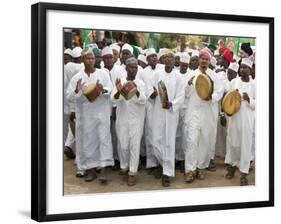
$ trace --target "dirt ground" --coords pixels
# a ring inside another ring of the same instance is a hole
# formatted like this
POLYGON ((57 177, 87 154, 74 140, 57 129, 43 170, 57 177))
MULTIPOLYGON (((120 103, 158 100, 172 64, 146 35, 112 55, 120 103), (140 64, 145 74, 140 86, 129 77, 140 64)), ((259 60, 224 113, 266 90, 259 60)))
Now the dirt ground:
MULTIPOLYGON (((83 178, 78 178, 75 176, 76 172, 74 161, 66 158, 64 160, 64 195, 79 194, 93 193, 116 192, 138 191, 155 190, 159 190, 193 188, 211 187, 234 186, 240 186, 240 174, 238 170, 233 179, 229 180, 224 177, 226 173, 226 168, 222 158, 216 158, 215 161, 217 168, 215 172, 211 172, 206 170, 205 175, 206 176, 205 180, 196 180, 192 183, 184 183, 184 174, 180 172, 180 170, 176 168, 176 176, 172 179, 171 186, 167 188, 162 186, 161 179, 156 179, 153 175, 149 174, 145 168, 141 168, 138 175, 137 180, 137 185, 128 187, 125 177, 119 175, 119 171, 112 171, 111 168, 107 168, 107 176, 109 180, 106 185, 101 185, 98 179, 91 182, 85 182, 83 178)), ((249 185, 255 185, 255 172, 254 170, 249 173, 248 177, 249 185)))

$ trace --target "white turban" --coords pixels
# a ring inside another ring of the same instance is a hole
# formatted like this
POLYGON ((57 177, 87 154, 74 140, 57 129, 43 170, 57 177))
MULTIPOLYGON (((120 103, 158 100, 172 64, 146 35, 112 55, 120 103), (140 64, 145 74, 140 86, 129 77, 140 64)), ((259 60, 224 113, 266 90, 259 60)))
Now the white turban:
POLYGON ((147 64, 146 57, 144 55, 140 54, 138 56, 138 60, 139 60, 145 63, 146 64, 147 64))
POLYGON ((101 56, 109 55, 113 55, 113 52, 111 48, 107 46, 103 48, 101 54, 101 56))
POLYGON ((174 55, 173 51, 169 49, 165 48, 164 48, 160 50, 159 53, 159 58, 165 55, 170 54, 174 55))
POLYGON ((248 58, 243 58, 241 62, 241 64, 247 65, 248 67, 252 68, 252 64, 253 64, 252 60, 251 60, 248 58))
POLYGON ((145 54, 147 59, 148 56, 155 54, 153 55, 157 55, 157 54, 154 48, 150 48, 148 49, 147 49, 145 54))
POLYGON ((72 51, 74 59, 75 58, 81 57, 82 48, 80 47, 75 47, 72 51))
POLYGON ((191 57, 195 57, 195 56, 199 57, 199 51, 197 50, 193 50, 192 53, 191 57))
POLYGON ((69 48, 67 48, 64 52, 64 54, 67 54, 71 56, 72 57, 73 57, 73 53, 71 49, 69 48))
POLYGON ((188 53, 182 53, 180 56, 180 62, 184 63, 189 64, 190 61, 190 57, 188 53))
POLYGON ((160 48, 159 51, 158 55, 158 59, 160 59, 164 54, 164 52, 168 49, 166 48, 160 48))
POLYGON ((230 69, 236 72, 238 72, 239 66, 239 64, 235 63, 230 63, 228 69, 230 69))
POLYGON ((120 46, 116 43, 114 43, 110 45, 110 47, 113 51, 114 50, 118 51, 119 54, 120 50, 120 46))
POLYGON ((127 50, 131 52, 132 55, 133 53, 133 47, 130 45, 126 43, 122 46, 122 51, 125 50, 127 50))

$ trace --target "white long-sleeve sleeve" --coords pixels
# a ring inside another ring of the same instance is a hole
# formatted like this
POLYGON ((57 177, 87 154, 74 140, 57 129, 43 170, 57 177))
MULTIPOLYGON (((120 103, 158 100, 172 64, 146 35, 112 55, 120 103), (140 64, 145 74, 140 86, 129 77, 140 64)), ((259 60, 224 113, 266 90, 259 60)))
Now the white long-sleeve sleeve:
POLYGON ((175 112, 179 111, 179 109, 183 106, 185 93, 184 84, 182 81, 181 77, 179 76, 177 76, 176 79, 176 94, 174 98, 171 102, 172 104, 172 108, 173 112, 175 112))

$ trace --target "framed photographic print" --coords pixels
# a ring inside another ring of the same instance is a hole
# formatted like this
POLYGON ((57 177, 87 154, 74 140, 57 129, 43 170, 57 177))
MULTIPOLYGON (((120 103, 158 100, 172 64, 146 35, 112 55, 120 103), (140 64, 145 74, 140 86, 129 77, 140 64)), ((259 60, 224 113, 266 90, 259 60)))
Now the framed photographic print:
POLYGON ((185 212, 274 206, 274 18, 144 9, 46 3, 32 4, 32 137, 32 220, 48 221, 185 212), (237 108, 232 103, 235 97, 225 100, 231 88, 240 94, 237 108), (153 74, 157 82, 147 81, 145 74, 153 74), (205 118, 214 112, 212 120, 205 118), (207 85, 210 91, 205 99, 207 85), (86 89, 92 86, 91 92, 87 93, 86 89), (203 81, 199 84, 199 75, 203 81))

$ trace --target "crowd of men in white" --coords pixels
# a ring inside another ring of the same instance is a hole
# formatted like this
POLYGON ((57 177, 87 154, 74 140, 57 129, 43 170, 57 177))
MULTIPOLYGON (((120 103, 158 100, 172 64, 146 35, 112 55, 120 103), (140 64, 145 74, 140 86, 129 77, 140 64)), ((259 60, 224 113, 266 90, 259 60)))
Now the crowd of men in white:
POLYGON ((198 51, 174 53, 168 49, 161 49, 158 53, 152 48, 143 50, 138 59, 134 59, 132 46, 125 44, 121 48, 117 43, 103 48, 100 53, 102 58, 99 68, 95 67, 97 54, 92 46, 87 46, 83 49, 79 47, 64 50, 64 148, 66 155, 71 156, 71 149, 75 149, 75 161, 77 168, 76 177, 84 177, 86 181, 91 181, 97 178, 97 169, 100 173, 98 178, 103 184, 107 182, 106 167, 114 166, 114 162, 120 161, 120 174, 127 175, 127 183, 130 187, 136 184, 140 160, 140 156, 146 156, 146 167, 158 178, 162 178, 162 185, 166 187, 171 185, 171 178, 175 176, 175 161, 182 161, 184 172, 183 181, 190 183, 197 179, 205 179, 204 169, 215 170, 214 159, 216 155, 224 157, 227 165, 226 178, 230 179, 234 177, 236 168, 241 172, 240 185, 248 185, 247 175, 250 169, 250 164, 254 159, 255 86, 255 82, 251 74, 253 61, 245 51, 241 59, 241 63, 231 62, 224 68, 218 62, 223 56, 219 50, 213 52, 207 48, 198 51), (241 107, 239 111, 231 116, 227 116, 221 109, 221 101, 225 92, 233 89, 238 90, 242 97, 241 107), (213 87, 213 92, 207 100, 202 100, 197 94, 195 87, 196 77, 202 73, 207 74, 212 81, 213 87), (94 82, 101 90, 99 97, 91 103, 83 93, 83 88, 94 82), (125 84, 129 80, 134 82, 138 92, 128 101, 122 94, 119 87, 125 84), (167 108, 162 107, 159 95, 158 85, 160 81, 164 82, 168 93, 169 104, 167 108), (75 131, 71 131, 69 123, 75 120, 75 131))

